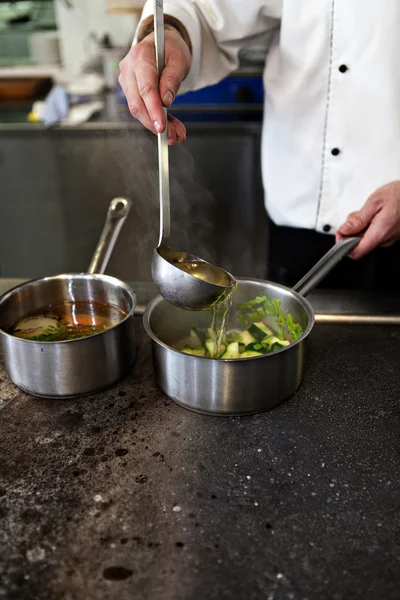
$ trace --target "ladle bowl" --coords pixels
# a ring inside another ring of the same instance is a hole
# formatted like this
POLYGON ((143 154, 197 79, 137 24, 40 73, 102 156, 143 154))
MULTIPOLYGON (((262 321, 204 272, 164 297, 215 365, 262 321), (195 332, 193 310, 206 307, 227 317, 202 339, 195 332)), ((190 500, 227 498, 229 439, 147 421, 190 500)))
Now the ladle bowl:
POLYGON ((167 301, 176 306, 188 310, 203 310, 211 307, 221 302, 229 295, 236 285, 235 279, 226 271, 190 254, 170 248, 164 244, 154 250, 152 264, 152 277, 160 293, 167 301))

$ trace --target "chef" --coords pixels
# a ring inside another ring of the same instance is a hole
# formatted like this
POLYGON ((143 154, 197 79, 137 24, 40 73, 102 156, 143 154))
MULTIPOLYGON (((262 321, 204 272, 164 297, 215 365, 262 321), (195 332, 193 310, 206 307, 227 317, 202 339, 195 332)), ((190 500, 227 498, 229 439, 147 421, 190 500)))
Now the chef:
MULTIPOLYGON (((400 0, 386 0, 377 7, 375 0, 168 0, 164 1, 165 23, 165 68, 159 83, 155 63, 153 24, 153 1, 149 0, 145 5, 132 48, 120 65, 120 81, 133 116, 154 133, 163 131, 166 126, 163 106, 170 107, 177 94, 215 84, 237 68, 239 50, 269 33, 271 40, 264 70, 265 102, 262 141, 262 170, 266 207, 270 220, 269 278, 291 286, 340 237, 362 234, 362 240, 350 256, 355 260, 345 259, 327 279, 326 285, 330 287, 369 289, 400 289, 400 173, 400 0)), ((173 116, 169 116, 168 133, 170 145, 186 141, 185 126, 173 116)))

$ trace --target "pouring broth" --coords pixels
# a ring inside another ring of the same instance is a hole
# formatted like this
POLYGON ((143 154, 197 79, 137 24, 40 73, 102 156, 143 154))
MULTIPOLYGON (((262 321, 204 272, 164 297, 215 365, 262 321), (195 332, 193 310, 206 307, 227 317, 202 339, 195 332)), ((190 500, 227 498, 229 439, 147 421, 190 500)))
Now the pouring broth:
POLYGON ((16 337, 32 341, 49 342, 57 342, 77 339, 94 335, 105 331, 122 321, 126 317, 126 313, 117 307, 104 303, 79 301, 81 302, 67 302, 56 305, 49 305, 25 316, 8 328, 8 333, 16 337))

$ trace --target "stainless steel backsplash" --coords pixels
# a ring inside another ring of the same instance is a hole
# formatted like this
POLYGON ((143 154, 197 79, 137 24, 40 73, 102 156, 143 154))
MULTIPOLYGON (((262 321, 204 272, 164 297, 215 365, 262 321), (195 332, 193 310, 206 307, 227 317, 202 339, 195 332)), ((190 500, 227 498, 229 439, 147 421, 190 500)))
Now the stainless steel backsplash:
MULTIPOLYGON (((157 150, 155 138, 139 127, 122 124, 106 126, 92 124, 77 130, 62 129, 47 131, 40 128, 4 128, 0 133, 0 274, 4 277, 38 277, 59 272, 84 272, 90 261, 110 199, 117 196, 128 196, 134 204, 110 262, 108 272, 126 280, 151 281, 150 265, 153 248, 157 244, 159 223, 158 210, 157 150)), ((193 125, 188 128, 188 142, 171 150, 172 245, 214 261, 239 276, 265 277, 267 227, 260 173, 260 125, 240 124, 193 125)))

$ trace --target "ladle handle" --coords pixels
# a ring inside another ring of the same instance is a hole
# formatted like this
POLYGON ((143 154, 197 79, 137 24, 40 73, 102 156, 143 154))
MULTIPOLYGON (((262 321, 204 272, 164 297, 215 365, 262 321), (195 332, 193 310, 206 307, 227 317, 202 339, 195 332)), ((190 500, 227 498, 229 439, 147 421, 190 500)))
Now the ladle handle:
POLYGON ((343 238, 336 243, 293 288, 293 289, 301 295, 304 296, 308 295, 318 284, 322 280, 326 277, 331 270, 359 243, 361 238, 357 237, 350 237, 346 238, 343 238))
MULTIPOLYGON (((167 124, 165 131, 158 134, 159 183, 160 215, 160 227, 159 246, 166 244, 170 235, 170 199, 169 176, 168 135, 167 109, 164 108, 165 116, 167 124)), ((154 0, 154 29, 157 72, 160 79, 165 63, 165 46, 164 25, 163 0, 154 0)))
POLYGON ((106 268, 118 237, 122 226, 127 217, 131 207, 131 201, 123 198, 116 198, 111 201, 108 211, 105 224, 94 254, 88 269, 88 274, 103 274, 106 268))

